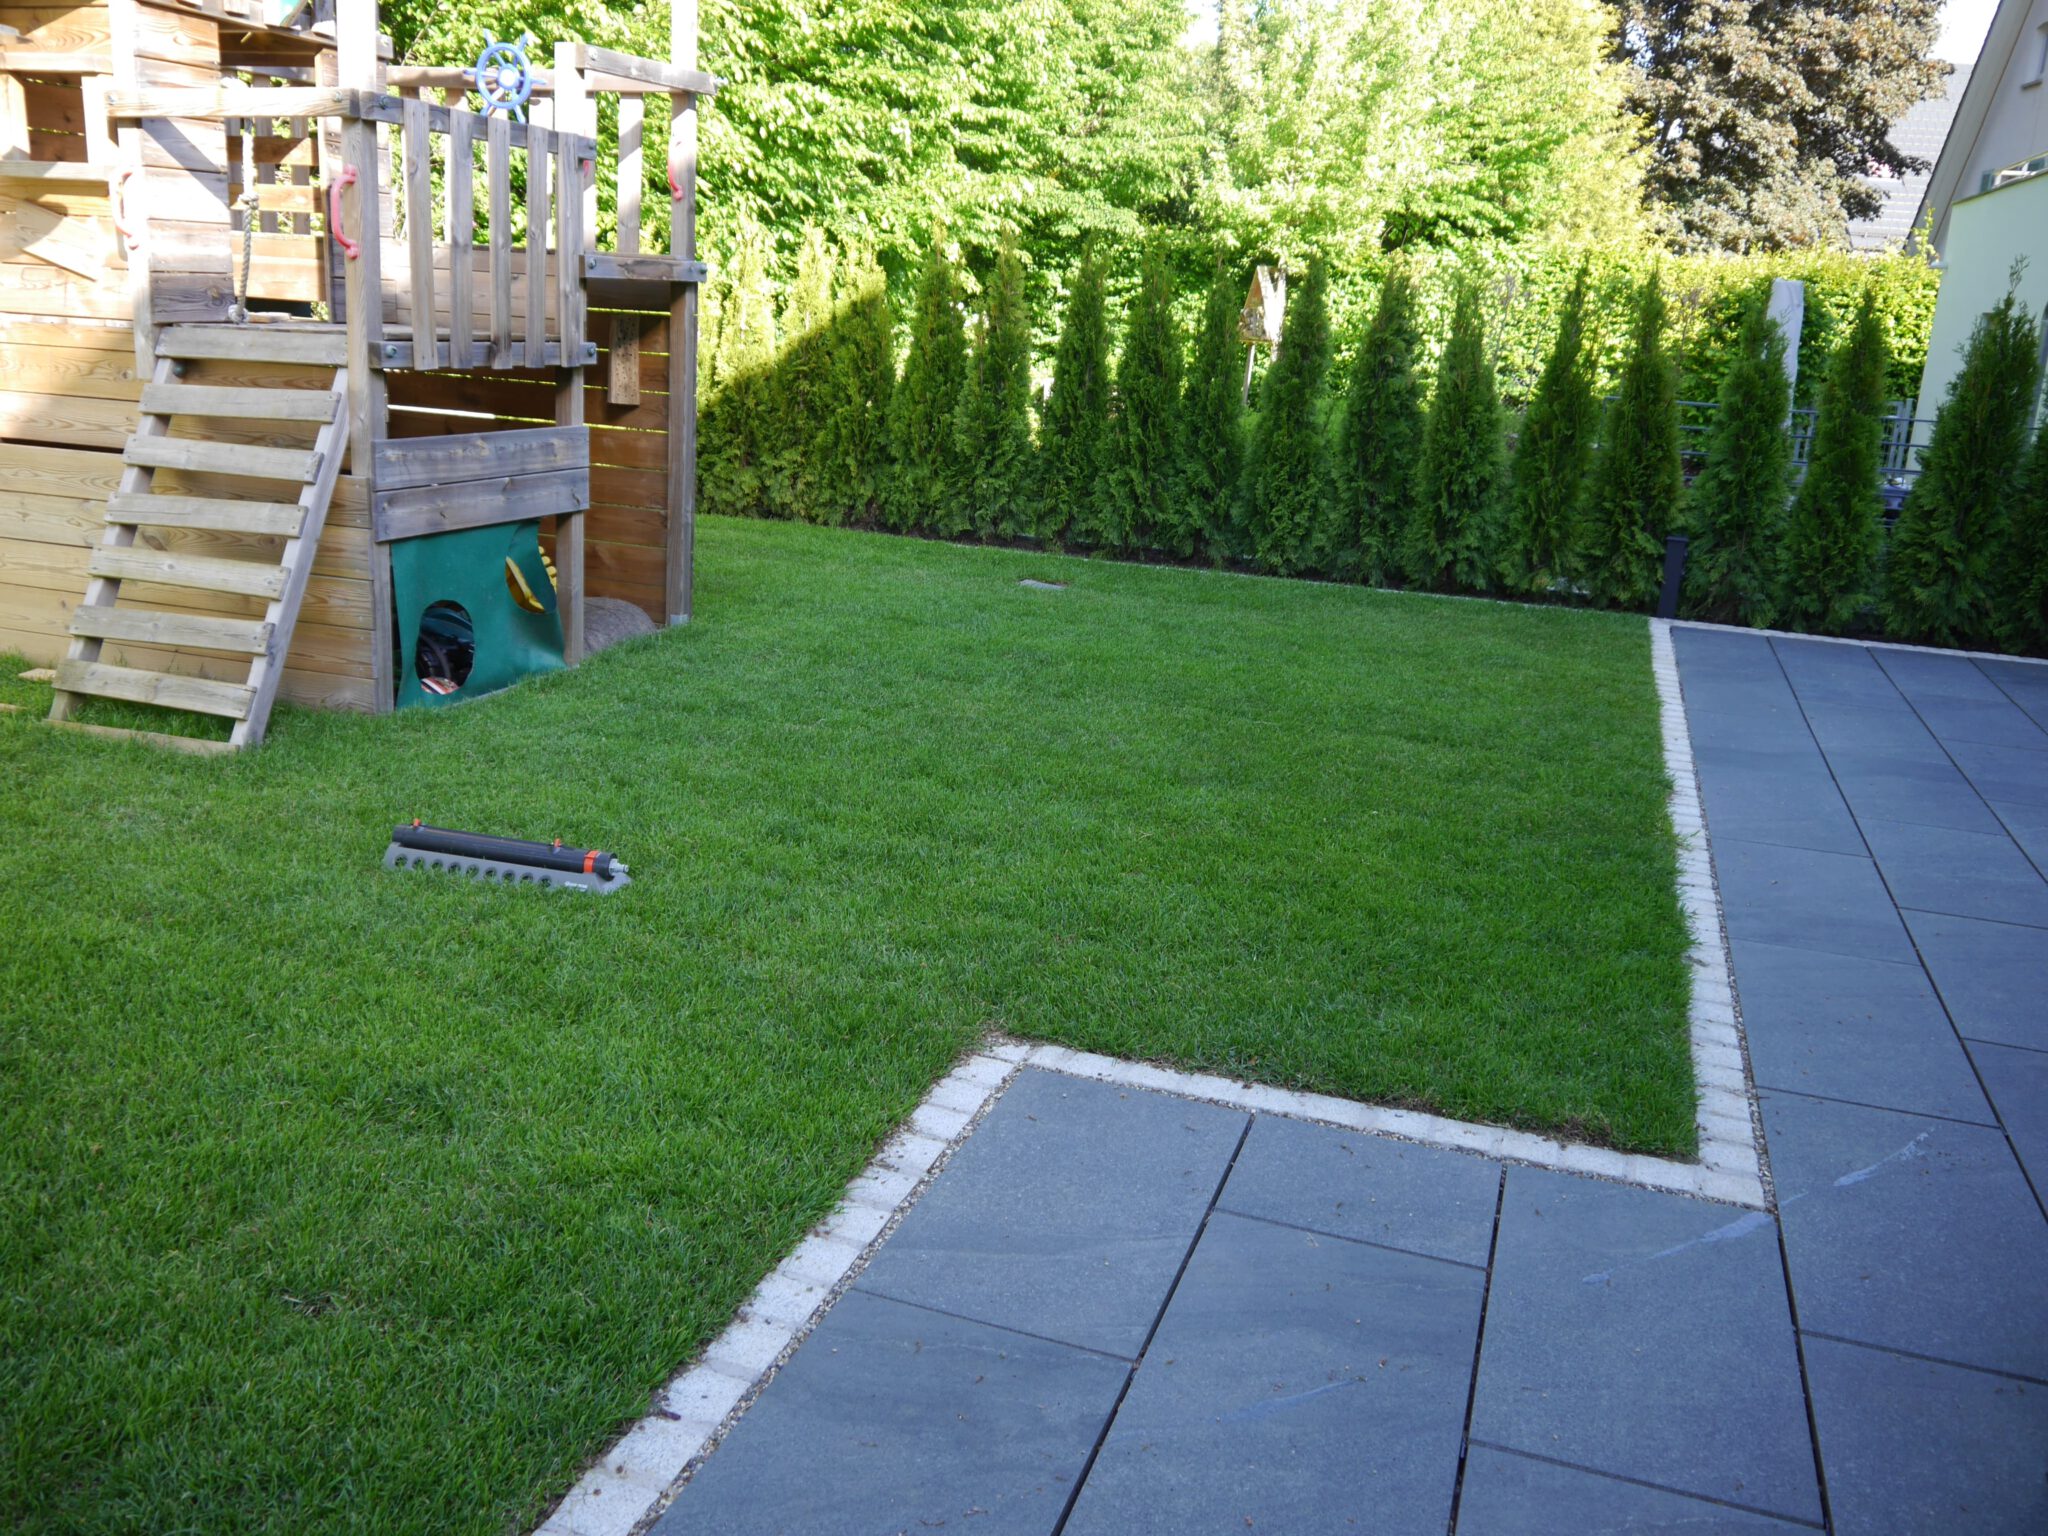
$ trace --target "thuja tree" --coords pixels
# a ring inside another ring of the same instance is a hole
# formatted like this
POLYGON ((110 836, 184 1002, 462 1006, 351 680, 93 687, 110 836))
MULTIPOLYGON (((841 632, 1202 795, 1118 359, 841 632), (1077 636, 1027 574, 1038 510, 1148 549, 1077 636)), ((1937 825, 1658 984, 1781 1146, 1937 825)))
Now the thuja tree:
POLYGON ((1665 348, 1666 307, 1657 273, 1653 272, 1637 287, 1627 353, 1616 396, 1607 407, 1603 440, 1589 478, 1584 533, 1583 580, 1590 595, 1601 604, 1629 607, 1647 606, 1656 595, 1663 540, 1673 530, 1683 481, 1679 454, 1675 369, 1665 348))
POLYGON ((1415 503, 1405 541, 1407 572, 1416 585, 1434 589, 1486 590, 1493 584, 1506 475, 1502 414, 1493 364, 1487 349, 1477 288, 1467 281, 1458 288, 1451 329, 1439 365, 1435 393, 1425 427, 1415 503))
POLYGON ((883 270, 870 254, 862 254, 849 263, 841 281, 835 315, 829 327, 828 363, 824 385, 824 415, 811 457, 816 473, 818 515, 823 521, 869 523, 879 518, 889 465, 888 421, 895 380, 893 322, 883 270))
POLYGON ((1405 265, 1395 264, 1383 279, 1372 319, 1358 345, 1348 378, 1337 451, 1338 551, 1335 573, 1380 585, 1400 572, 1401 542, 1415 513, 1417 474, 1425 430, 1422 383, 1416 365, 1421 346, 1414 277, 1405 265))
POLYGON ((1036 523, 1037 472, 1030 417, 1030 363, 1032 324, 1023 265, 1013 244, 1004 243, 985 291, 983 314, 957 418, 957 483, 954 489, 966 524, 984 537, 1009 538, 1031 533, 1036 523))
POLYGON ((1252 439, 1248 472, 1247 519, 1253 555, 1267 569, 1285 574, 1299 571, 1313 560, 1332 505, 1330 457, 1323 416, 1330 347, 1323 264, 1312 260, 1302 282, 1290 291, 1277 356, 1264 381, 1260 411, 1252 439))
POLYGON ((1881 318, 1872 296, 1866 291, 1847 336, 1831 356, 1822 388, 1806 474, 1793 501, 1786 528, 1780 576, 1779 621, 1791 627, 1833 634, 1849 629, 1870 602, 1881 535, 1879 481, 1883 427, 1882 408, 1888 358, 1881 318))
POLYGON ((1190 518, 1198 524, 1202 550, 1215 560, 1242 554, 1242 523, 1237 514, 1243 460, 1241 376, 1244 350, 1238 334, 1242 285, 1226 265, 1220 264, 1206 296, 1193 362, 1186 379, 1182 407, 1185 434, 1183 494, 1190 518))
POLYGON ((1692 488, 1686 510, 1691 543, 1686 573, 1687 611, 1705 619, 1762 626, 1774 622, 1779 544, 1784 531, 1790 486, 1790 443, 1785 428, 1792 398, 1785 367, 1787 338, 1770 313, 1767 290, 1756 295, 1745 310, 1706 439, 1704 465, 1692 488))
POLYGON ((1502 561, 1503 580, 1513 590, 1536 593, 1548 592, 1571 571, 1580 502, 1597 428, 1597 410, 1586 331, 1589 271, 1582 265, 1568 292, 1552 348, 1522 421, 1511 473, 1509 528, 1502 561))
POLYGON ((781 351, 767 385, 764 415, 764 496, 770 515, 817 520, 823 515, 816 503, 818 487, 811 455, 827 410, 826 388, 829 365, 829 339, 825 333, 834 311, 834 262, 823 233, 814 227, 806 229, 793 280, 786 292, 779 320, 781 351))
POLYGON ((2048 654, 2048 417, 2044 420, 2035 437, 2013 497, 2001 561, 2004 576, 2003 593, 1998 612, 1999 637, 2006 650, 2038 655, 2048 654))
POLYGON ((728 515, 761 516, 767 509, 767 461, 772 443, 773 371, 776 350, 773 296, 768 277, 766 239, 757 229, 744 230, 718 288, 716 343, 709 355, 709 380, 703 391, 699 433, 699 475, 703 511, 728 515))
POLYGON ((954 420, 965 382, 968 361, 966 340, 953 265, 944 249, 936 243, 928 250, 920 273, 907 357, 890 403, 890 437, 894 467, 887 504, 887 520, 897 529, 960 532, 951 493, 957 482, 954 420))
POLYGON ((1172 284, 1162 248, 1154 241, 1144 253, 1139 287, 1115 375, 1108 444, 1100 485, 1105 541, 1129 549, 1159 548, 1183 557, 1194 553, 1199 529, 1188 512, 1183 487, 1181 395, 1184 344, 1174 316, 1172 284))
POLYGON ((1052 384, 1041 422, 1041 488, 1038 532, 1054 542, 1088 539, 1095 529, 1098 480, 1109 405, 1108 339, 1104 307, 1104 271, 1099 247, 1089 246, 1071 279, 1063 325, 1055 356, 1052 384))
POLYGON ((2010 290, 1999 304, 1978 319, 1921 461, 1921 471, 1896 521, 1886 561, 1882 604, 1887 630, 1898 638, 1941 644, 1987 644, 1995 638, 1995 601, 2011 496, 2026 440, 2039 354, 2039 332, 2033 319, 2010 290))

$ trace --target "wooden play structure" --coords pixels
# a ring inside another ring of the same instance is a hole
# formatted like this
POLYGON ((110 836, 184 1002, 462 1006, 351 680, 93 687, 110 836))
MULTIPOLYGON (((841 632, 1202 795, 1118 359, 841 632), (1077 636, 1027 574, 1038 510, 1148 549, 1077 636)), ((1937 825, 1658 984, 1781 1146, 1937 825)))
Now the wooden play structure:
POLYGON ((0 646, 57 667, 53 722, 71 724, 81 699, 101 697, 200 711, 234 721, 228 742, 122 731, 181 749, 222 750, 259 742, 275 700, 382 712, 400 703, 426 591, 406 592, 408 570, 446 570, 480 529, 508 529, 486 557, 506 568, 467 590, 524 609, 572 666, 581 658, 585 597, 620 597, 665 624, 690 618, 696 455, 696 112, 717 83, 697 68, 697 0, 673 0, 670 60, 645 59, 577 41, 555 43, 549 68, 480 67, 485 88, 528 91, 522 114, 495 109, 464 67, 396 66, 371 0, 86 0, 70 6, 0 2, 0 646), (648 98, 666 110, 667 253, 641 249, 648 98), (616 173, 614 214, 600 236, 598 184, 616 173))

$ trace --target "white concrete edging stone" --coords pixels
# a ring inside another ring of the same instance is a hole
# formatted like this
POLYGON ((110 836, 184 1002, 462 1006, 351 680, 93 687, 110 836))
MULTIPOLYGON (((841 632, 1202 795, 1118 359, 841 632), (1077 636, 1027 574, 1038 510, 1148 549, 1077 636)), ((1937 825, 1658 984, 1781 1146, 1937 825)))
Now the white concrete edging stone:
POLYGON ((724 1332, 656 1396, 654 1410, 605 1451, 537 1529, 533 1536, 629 1536, 666 1508, 672 1488, 716 1443, 845 1289, 1015 1075, 1026 1066, 1194 1099, 1248 1112, 1283 1116, 1764 1210, 1769 1204, 1769 1185, 1746 1047, 1738 1014, 1669 623, 1651 619, 1652 660, 1678 849, 1678 893, 1692 932, 1690 1034, 1698 1093, 1699 1161, 1689 1163, 1570 1143, 1528 1132, 1170 1069, 1061 1047, 996 1037, 939 1081, 844 1194, 836 1210, 764 1279, 724 1332))

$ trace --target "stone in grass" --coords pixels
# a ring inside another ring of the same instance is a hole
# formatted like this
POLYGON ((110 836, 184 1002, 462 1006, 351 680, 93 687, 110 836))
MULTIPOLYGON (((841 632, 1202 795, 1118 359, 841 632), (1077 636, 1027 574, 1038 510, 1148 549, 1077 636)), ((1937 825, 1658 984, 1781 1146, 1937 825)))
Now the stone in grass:
POLYGON ((620 599, 605 597, 588 597, 585 601, 585 654, 594 654, 621 641, 655 633, 657 626, 637 604, 620 599))
POLYGON ((1028 589, 1054 591, 1065 590, 1066 583, 1048 581, 1029 577, 1020 579, 1019 585, 1028 589))

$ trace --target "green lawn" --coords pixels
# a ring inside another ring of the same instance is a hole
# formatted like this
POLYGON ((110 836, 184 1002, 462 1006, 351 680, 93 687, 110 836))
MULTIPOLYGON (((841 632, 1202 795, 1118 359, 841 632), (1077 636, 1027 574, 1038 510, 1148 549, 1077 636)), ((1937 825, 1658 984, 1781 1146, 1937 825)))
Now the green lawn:
MULTIPOLYGON (((699 622, 468 708, 376 719, 282 712, 260 753, 200 760, 0 721, 0 1528, 108 1532, 507 1532, 524 1528, 818 1217, 933 1079, 988 1029, 1674 1153, 1694 1146, 1680 919, 1645 624, 1637 617, 1459 602, 712 519, 701 529, 699 622), (444 825, 602 845, 631 861, 635 886, 604 899, 381 870, 389 826, 413 814, 444 825)), ((0 699, 47 706, 8 666, 0 699)))

